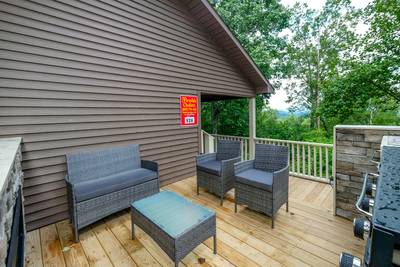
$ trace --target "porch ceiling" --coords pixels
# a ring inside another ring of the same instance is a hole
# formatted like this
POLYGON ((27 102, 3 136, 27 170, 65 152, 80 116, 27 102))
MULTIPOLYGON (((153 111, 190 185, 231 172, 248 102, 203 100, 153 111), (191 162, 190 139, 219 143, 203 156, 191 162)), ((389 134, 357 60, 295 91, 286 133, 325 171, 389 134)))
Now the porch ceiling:
POLYGON ((207 94, 202 94, 201 97, 201 102, 209 102, 222 100, 226 100, 239 99, 243 97, 238 97, 226 95, 207 94))

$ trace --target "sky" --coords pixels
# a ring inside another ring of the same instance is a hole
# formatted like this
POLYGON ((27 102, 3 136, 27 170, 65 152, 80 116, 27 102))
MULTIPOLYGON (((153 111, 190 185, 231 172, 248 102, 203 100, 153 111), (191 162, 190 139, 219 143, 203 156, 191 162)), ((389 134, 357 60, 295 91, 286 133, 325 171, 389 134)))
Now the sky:
MULTIPOLYGON (((281 90, 277 90, 275 94, 271 96, 270 100, 269 101, 269 106, 274 109, 281 110, 288 110, 290 104, 286 103, 287 97, 287 96, 286 92, 282 89, 281 90)), ((297 0, 298 2, 305 3, 311 8, 319 10, 324 6, 325 0, 297 0)), ((368 5, 371 1, 372 0, 352 0, 352 4, 357 8, 363 8, 368 5)), ((290 7, 294 5, 296 1, 292 0, 281 0, 282 4, 290 7)), ((368 26, 364 25, 359 25, 359 27, 357 27, 357 31, 360 32, 365 32, 368 26)), ((284 81, 280 81, 284 84, 286 82, 284 81)))

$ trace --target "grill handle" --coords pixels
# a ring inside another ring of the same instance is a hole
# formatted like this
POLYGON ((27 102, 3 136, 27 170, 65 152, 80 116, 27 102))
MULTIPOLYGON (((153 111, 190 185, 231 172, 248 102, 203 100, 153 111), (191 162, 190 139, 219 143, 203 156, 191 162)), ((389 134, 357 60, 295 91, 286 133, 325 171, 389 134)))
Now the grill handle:
POLYGON ((366 173, 365 177, 364 178, 362 190, 358 200, 357 199, 356 205, 355 205, 358 211, 365 215, 369 218, 372 218, 372 213, 363 210, 362 208, 362 204, 363 200, 366 196, 368 181, 371 175, 372 176, 377 178, 380 175, 373 173, 366 173))

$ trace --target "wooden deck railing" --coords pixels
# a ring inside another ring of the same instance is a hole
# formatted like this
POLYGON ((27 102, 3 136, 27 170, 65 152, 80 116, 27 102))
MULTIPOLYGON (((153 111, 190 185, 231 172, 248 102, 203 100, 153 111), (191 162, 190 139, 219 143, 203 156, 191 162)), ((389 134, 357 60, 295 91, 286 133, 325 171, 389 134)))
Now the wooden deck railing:
MULTIPOLYGON (((297 177, 309 179, 327 183, 332 179, 334 170, 332 166, 333 158, 333 145, 320 143, 295 141, 264 138, 254 138, 256 143, 281 145, 289 147, 289 158, 290 174, 297 177)), ((246 160, 250 159, 249 142, 250 142, 248 137, 244 137, 223 135, 212 135, 215 139, 214 145, 219 139, 240 141, 242 145, 241 147, 242 151, 242 160, 246 160)), ((215 146, 214 147, 215 152, 215 146)))

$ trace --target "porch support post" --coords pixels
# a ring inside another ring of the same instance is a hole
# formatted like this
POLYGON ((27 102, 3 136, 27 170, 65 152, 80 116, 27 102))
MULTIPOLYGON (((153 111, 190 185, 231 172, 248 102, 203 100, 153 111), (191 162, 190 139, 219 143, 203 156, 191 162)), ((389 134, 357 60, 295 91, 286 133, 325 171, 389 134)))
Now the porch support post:
POLYGON ((250 159, 254 159, 255 153, 255 148, 256 128, 256 98, 254 97, 250 98, 249 99, 249 147, 250 159))

